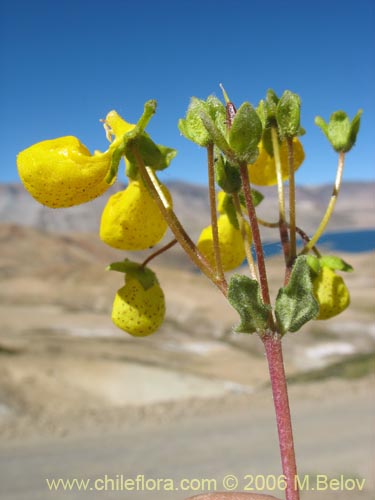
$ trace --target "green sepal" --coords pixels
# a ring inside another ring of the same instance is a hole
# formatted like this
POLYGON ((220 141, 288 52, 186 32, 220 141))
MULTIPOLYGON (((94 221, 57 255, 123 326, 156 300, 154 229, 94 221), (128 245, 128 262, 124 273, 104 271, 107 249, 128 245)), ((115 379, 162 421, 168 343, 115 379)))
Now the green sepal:
POLYGON ((127 177, 132 180, 136 180, 139 179, 139 169, 137 164, 132 162, 132 161, 127 160, 126 165, 126 172, 125 172, 127 177))
POLYGON ((220 212, 224 213, 227 215, 230 222, 238 231, 240 229, 239 224, 235 207, 232 195, 228 194, 225 194, 224 199, 223 199, 220 212))
POLYGON ((355 144, 360 126, 360 118, 363 111, 359 110, 351 123, 347 115, 344 111, 340 111, 334 112, 331 116, 328 124, 319 116, 315 118, 315 124, 320 127, 336 152, 348 152, 355 144))
POLYGON ((328 267, 333 270, 337 270, 345 272, 351 272, 353 271, 353 267, 348 263, 341 258, 336 256, 326 255, 319 259, 320 263, 321 266, 325 266, 328 267))
POLYGON ((309 267, 313 277, 318 275, 320 271, 320 259, 317 257, 313 255, 306 255, 306 261, 309 267))
POLYGON ((233 308, 239 313, 241 320, 239 325, 234 328, 235 332, 248 333, 261 332, 267 329, 271 311, 271 307, 264 304, 262 300, 258 281, 252 279, 246 276, 235 274, 230 279, 228 291, 228 299, 233 308))
POLYGON ((300 118, 301 100, 298 95, 288 90, 286 90, 281 97, 276 108, 276 116, 279 133, 282 138, 291 138, 297 135, 300 129, 300 118))
POLYGON ((296 260, 289 281, 287 285, 279 290, 275 306, 275 313, 280 333, 283 335, 287 332, 296 332, 306 323, 317 316, 319 312, 319 306, 317 301, 313 294, 313 288, 309 265, 305 256, 299 256, 296 260))
POLYGON ((106 270, 115 271, 123 273, 127 276, 137 279, 144 289, 145 291, 158 283, 156 275, 151 269, 140 264, 129 260, 128 258, 123 261, 111 263, 109 266, 107 266, 106 270))
POLYGON ((263 129, 265 129, 267 125, 267 119, 265 107, 265 102, 264 100, 260 100, 256 109, 256 111, 260 120, 262 124, 263 129))
MULTIPOLYGON (((254 207, 256 207, 263 201, 264 197, 264 195, 258 191, 252 188, 251 191, 252 200, 254 207)), ((245 208, 246 208, 246 204, 245 199, 243 192, 242 191, 239 195, 241 205, 245 208)))
POLYGON ((249 163, 254 163, 258 155, 258 145, 262 135, 262 123, 257 113, 250 103, 246 102, 241 105, 236 114, 229 132, 229 142, 230 146, 236 154, 236 157, 241 161, 245 161, 249 163))
POLYGON ((233 193, 238 192, 241 188, 241 179, 240 174, 238 168, 232 165, 220 155, 216 158, 215 167, 215 178, 217 183, 224 192, 229 193, 233 193))
POLYGON ((203 147, 207 147, 211 141, 211 137, 203 123, 200 114, 204 108, 207 112, 206 103, 202 100, 192 96, 185 118, 178 121, 178 128, 182 135, 189 140, 203 147))
POLYGON ((145 165, 157 170, 163 170, 168 167, 170 163, 177 153, 176 149, 169 148, 165 146, 155 144, 147 133, 144 132, 133 139, 132 139, 127 142, 125 150, 125 155, 130 162, 136 164, 137 162, 133 150, 135 147, 142 158, 145 165))

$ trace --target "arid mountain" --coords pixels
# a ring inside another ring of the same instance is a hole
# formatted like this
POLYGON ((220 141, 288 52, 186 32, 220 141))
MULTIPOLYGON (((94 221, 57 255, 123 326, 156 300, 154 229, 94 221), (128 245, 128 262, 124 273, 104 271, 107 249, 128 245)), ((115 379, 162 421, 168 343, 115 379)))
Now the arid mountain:
MULTIPOLYGON (((101 212, 110 193, 125 188, 119 183, 107 194, 89 203, 68 209, 58 210, 50 209, 42 206, 33 200, 20 184, 0 184, 0 222, 29 226, 49 232, 59 233, 84 232, 97 232, 99 224, 101 212)), ((336 207, 335 213, 327 230, 375 228, 375 182, 349 182, 343 184, 336 207)), ((176 181, 168 184, 173 196, 175 210, 188 231, 195 240, 201 229, 209 223, 209 209, 206 186, 190 184, 176 181)), ((329 201, 333 186, 327 185, 298 187, 296 196, 298 205, 297 220, 299 226, 309 233, 315 229, 321 218, 329 201)), ((276 188, 259 188, 266 198, 258 209, 260 217, 272 221, 277 220, 277 197, 276 188)), ((269 241, 274 239, 274 230, 269 230, 264 234, 269 241)))

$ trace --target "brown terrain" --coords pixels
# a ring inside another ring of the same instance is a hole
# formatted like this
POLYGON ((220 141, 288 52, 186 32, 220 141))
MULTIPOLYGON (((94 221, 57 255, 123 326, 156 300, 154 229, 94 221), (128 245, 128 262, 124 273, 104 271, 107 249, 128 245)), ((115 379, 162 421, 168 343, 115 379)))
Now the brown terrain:
MULTIPOLYGON (((184 256, 176 249, 156 261, 154 267, 167 298, 167 319, 158 334, 140 340, 122 333, 111 323, 110 312, 114 294, 122 284, 122 275, 104 270, 107 263, 124 258, 124 254, 104 246, 94 231, 100 216, 100 201, 68 211, 51 211, 37 205, 17 186, 0 186, 0 374, 0 499, 9 500, 56 498, 95 498, 180 499, 197 494, 202 490, 115 492, 48 492, 44 478, 88 478, 120 474, 135 478, 139 473, 151 478, 216 478, 219 491, 225 476, 232 473, 239 479, 238 490, 245 489, 251 475, 280 475, 276 433, 266 363, 259 338, 231 332, 239 318, 218 291, 193 269, 184 256)), ((302 492, 302 499, 371 499, 375 493, 374 454, 375 403, 374 382, 374 253, 340 255, 352 264, 356 271, 344 276, 352 297, 351 307, 334 320, 308 323, 300 332, 286 336, 284 345, 300 475, 339 477, 365 479, 364 488, 317 491, 314 487, 302 492)), ((374 228, 373 212, 373 187, 345 185, 334 229, 374 228), (362 200, 355 214, 350 208, 353 198, 362 200)), ((201 188, 176 186, 175 206, 195 236, 206 223, 207 206, 201 188), (191 200, 192 212, 186 210, 186 196, 191 200)), ((298 194, 308 193, 300 221, 311 232, 309 213, 316 222, 324 209, 321 199, 329 197, 329 188, 303 188, 298 194)), ((282 260, 277 256, 267 260, 273 297, 281 283, 282 260)), ((263 487, 257 491, 283 497, 279 491, 263 487)))

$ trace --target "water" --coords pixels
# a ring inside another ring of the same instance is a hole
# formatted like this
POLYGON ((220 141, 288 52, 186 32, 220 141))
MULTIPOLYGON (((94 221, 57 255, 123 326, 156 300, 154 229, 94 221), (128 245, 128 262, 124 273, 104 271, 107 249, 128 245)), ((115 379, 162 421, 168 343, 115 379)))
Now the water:
MULTIPOLYGON (((318 247, 321 252, 325 253, 329 252, 332 253, 336 252, 361 253, 375 250, 375 229, 365 229, 367 230, 349 231, 327 233, 322 236, 318 242, 318 247)), ((279 241, 278 242, 265 244, 264 248, 265 256, 269 257, 281 253, 281 245, 279 241)))

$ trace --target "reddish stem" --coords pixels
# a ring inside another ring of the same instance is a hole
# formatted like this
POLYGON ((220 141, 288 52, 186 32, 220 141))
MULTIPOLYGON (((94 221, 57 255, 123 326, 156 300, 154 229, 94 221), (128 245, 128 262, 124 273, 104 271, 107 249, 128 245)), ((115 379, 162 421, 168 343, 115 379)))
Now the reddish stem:
POLYGON ((286 379, 283 360, 281 336, 272 332, 267 332, 262 338, 265 348, 268 364, 273 396, 275 410, 276 416, 282 467, 286 482, 286 500, 299 500, 299 496, 298 485, 296 481, 297 472, 293 436, 289 403, 286 379))

